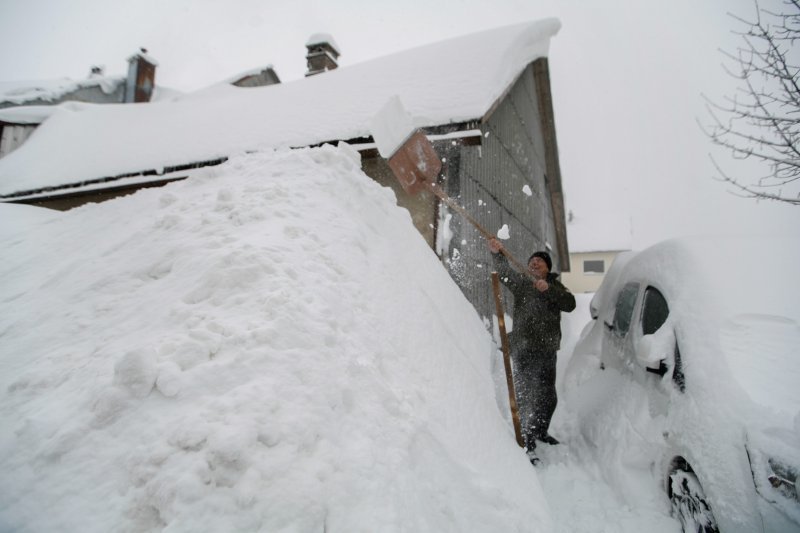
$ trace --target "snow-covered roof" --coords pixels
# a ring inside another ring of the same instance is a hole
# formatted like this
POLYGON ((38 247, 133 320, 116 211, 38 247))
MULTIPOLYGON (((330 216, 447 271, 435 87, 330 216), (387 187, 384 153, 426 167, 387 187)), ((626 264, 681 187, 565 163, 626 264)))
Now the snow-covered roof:
POLYGON ((632 228, 630 218, 622 215, 616 216, 603 213, 602 224, 598 224, 598 219, 591 216, 576 215, 571 217, 567 225, 569 247, 570 253, 602 252, 632 250, 632 228))
POLYGON ((0 122, 15 124, 40 124, 54 113, 57 107, 50 105, 41 105, 39 106, 23 106, 0 109, 0 122))
POLYGON ((393 96, 399 95, 417 128, 481 118, 529 63, 547 55, 550 39, 561 26, 555 18, 518 24, 463 36, 282 84, 244 89, 222 84, 169 101, 138 105, 87 106, 80 109, 61 107, 19 148, 0 161, 0 194, 43 188, 212 159, 240 152, 271 148, 306 146, 328 141, 369 136, 372 117, 393 96))
POLYGON ((65 94, 76 91, 82 88, 99 87, 104 93, 109 94, 113 93, 120 83, 124 83, 125 76, 92 76, 81 80, 73 80, 69 78, 62 78, 51 80, 21 81, 0 81, 0 103, 11 103, 17 105, 38 99, 45 101, 56 101, 65 94))

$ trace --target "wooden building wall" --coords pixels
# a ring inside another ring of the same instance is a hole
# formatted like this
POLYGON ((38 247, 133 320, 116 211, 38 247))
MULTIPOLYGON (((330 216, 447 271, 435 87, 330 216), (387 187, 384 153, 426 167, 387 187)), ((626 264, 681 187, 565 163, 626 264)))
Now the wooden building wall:
MULTIPOLYGON (((533 65, 530 65, 480 127, 483 133, 482 146, 460 146, 458 157, 458 173, 452 173, 445 186, 447 191, 490 232, 497 232, 505 223, 510 228, 510 239, 503 244, 524 264, 532 252, 549 246, 555 270, 559 270, 556 227, 546 175, 547 169, 545 141, 533 65), (531 194, 524 192, 526 185, 531 194)), ((491 255, 483 238, 472 225, 455 215, 450 219, 449 230, 452 236, 441 254, 453 277, 482 316, 493 316, 495 309, 491 289, 490 273, 492 269, 491 255)), ((507 290, 505 300, 508 308, 513 302, 507 290)), ((439 217, 442 224, 447 213, 444 207, 439 217)))
POLYGON ((11 124, 0 121, 0 158, 4 157, 23 144, 32 133, 36 129, 37 125, 19 124, 11 124))

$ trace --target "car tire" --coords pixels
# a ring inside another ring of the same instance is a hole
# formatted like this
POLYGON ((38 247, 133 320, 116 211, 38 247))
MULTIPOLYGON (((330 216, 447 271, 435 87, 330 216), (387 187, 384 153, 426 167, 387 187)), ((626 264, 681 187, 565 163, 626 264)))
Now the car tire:
POLYGON ((669 477, 668 492, 671 503, 673 516, 679 520, 684 533, 719 533, 719 529, 709 502, 697 477, 689 465, 682 460, 674 467, 669 477))

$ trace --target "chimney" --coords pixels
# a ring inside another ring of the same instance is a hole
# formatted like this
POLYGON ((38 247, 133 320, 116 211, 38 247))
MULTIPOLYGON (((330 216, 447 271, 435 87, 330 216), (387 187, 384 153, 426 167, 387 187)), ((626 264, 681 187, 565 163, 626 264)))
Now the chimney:
POLYGON ((105 66, 95 65, 91 67, 89 78, 94 77, 103 76, 104 74, 104 67, 105 66))
POLYGON ((280 80, 272 65, 268 65, 259 72, 251 72, 244 75, 231 81, 230 84, 238 87, 260 87, 275 84, 279 84, 280 80))
POLYGON ((323 33, 319 33, 311 36, 306 43, 307 53, 307 69, 306 77, 322 73, 326 71, 336 69, 338 66, 337 60, 340 55, 339 49, 331 35, 323 33))
POLYGON ((129 67, 125 90, 124 103, 128 103, 149 102, 153 93, 155 82, 155 70, 157 66, 157 62, 148 56, 146 48, 140 48, 139 52, 128 58, 129 67))

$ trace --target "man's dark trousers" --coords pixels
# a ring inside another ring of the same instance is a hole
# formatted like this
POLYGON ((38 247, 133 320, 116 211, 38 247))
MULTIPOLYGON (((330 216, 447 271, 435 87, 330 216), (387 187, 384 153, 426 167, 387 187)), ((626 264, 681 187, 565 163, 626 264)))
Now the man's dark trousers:
POLYGON ((523 339, 518 338, 511 341, 511 355, 514 366, 514 383, 523 435, 529 448, 534 448, 534 439, 540 439, 546 436, 549 425, 557 404, 557 395, 555 383, 557 358, 556 351, 535 351, 530 349, 530 343, 523 339))

